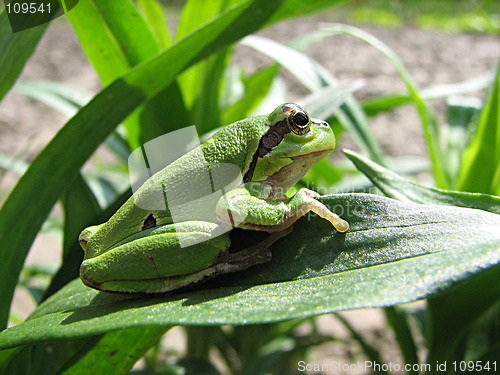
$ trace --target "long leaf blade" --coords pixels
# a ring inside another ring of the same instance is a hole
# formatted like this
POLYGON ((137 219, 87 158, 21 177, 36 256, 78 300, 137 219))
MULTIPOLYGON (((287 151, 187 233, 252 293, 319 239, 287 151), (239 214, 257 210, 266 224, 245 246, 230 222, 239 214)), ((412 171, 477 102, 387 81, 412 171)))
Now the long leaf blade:
MULTIPOLYGON (((344 194, 324 197, 320 200, 343 215, 351 223, 351 229, 345 234, 335 233, 330 224, 319 218, 314 218, 309 223, 305 218, 296 224, 294 232, 275 245, 271 262, 253 268, 247 271, 218 278, 204 285, 205 289, 166 296, 134 297, 104 293, 86 288, 78 279, 69 284, 39 307, 28 321, 0 333, 1 348, 47 341, 94 335, 125 328, 154 325, 207 325, 264 323, 310 316, 346 309, 392 305, 427 297, 440 292, 487 269, 500 277, 500 234, 497 229, 500 224, 500 216, 485 211, 454 207, 423 205, 402 202, 367 194, 344 194), (462 234, 464 227, 473 228, 466 237, 462 234)), ((500 284, 491 285, 490 294, 500 296, 500 284)))
POLYGON ((0 101, 11 87, 21 72, 26 62, 31 55, 48 25, 48 23, 17 33, 13 33, 5 7, 0 14, 0 101))
POLYGON ((460 190, 500 195, 500 61, 497 70, 497 74, 486 103, 481 113, 476 132, 469 145, 464 152, 457 185, 460 190))
POLYGON ((476 208, 495 213, 500 215, 500 197, 484 194, 453 191, 427 187, 416 184, 408 180, 360 155, 348 150, 343 150, 344 154, 354 163, 356 167, 370 179, 374 185, 378 188, 388 197, 399 200, 419 203, 424 204, 439 204, 472 208, 476 208))

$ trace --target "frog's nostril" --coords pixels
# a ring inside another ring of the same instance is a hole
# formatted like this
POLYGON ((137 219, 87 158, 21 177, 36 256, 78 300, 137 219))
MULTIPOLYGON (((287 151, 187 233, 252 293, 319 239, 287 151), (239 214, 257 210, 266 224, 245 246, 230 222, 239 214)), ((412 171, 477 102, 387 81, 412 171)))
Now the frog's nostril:
POLYGON ((320 126, 324 126, 329 127, 329 124, 328 123, 324 121, 320 121, 319 124, 320 126))

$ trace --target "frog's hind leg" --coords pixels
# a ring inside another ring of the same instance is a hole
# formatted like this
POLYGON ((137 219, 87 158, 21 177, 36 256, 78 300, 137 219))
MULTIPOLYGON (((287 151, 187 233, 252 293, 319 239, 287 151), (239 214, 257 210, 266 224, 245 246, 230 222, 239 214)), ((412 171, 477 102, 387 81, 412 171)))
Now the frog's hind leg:
POLYGON ((215 274, 222 274, 241 271, 245 270, 255 265, 265 263, 271 260, 272 254, 269 248, 271 245, 279 239, 291 233, 294 227, 290 226, 289 228, 279 232, 273 232, 267 238, 256 244, 248 248, 232 254, 228 254, 226 259, 220 263, 210 267, 215 269, 215 274))

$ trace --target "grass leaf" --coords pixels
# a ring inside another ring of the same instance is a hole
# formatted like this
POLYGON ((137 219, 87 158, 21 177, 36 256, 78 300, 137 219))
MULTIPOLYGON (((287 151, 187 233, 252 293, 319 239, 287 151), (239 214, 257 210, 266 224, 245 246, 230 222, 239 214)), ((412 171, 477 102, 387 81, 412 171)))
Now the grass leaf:
MULTIPOLYGON (((295 224, 294 232, 273 245, 273 260, 240 273, 222 276, 200 286, 197 290, 168 295, 146 297, 103 293, 85 287, 80 280, 73 281, 42 304, 27 321, 0 333, 1 348, 96 335, 121 329, 142 326, 249 324, 273 322, 355 308, 385 306, 408 302, 440 293, 463 280, 468 280, 488 269, 498 275, 500 259, 500 216, 482 210, 401 202, 369 194, 341 194, 323 197, 320 200, 349 221, 351 228, 346 234, 337 233, 328 222, 317 217, 304 218, 295 224), (473 228, 465 237, 463 228, 473 228)), ((240 231, 239 239, 245 243, 245 235, 256 237, 252 231, 240 231)), ((500 293, 499 287, 491 287, 489 294, 500 293)))
POLYGON ((351 151, 343 150, 346 155, 356 166, 356 167, 368 177, 376 187, 380 189, 386 196, 403 201, 415 202, 425 204, 439 204, 472 208, 476 208, 495 213, 500 215, 500 197, 490 195, 446 190, 421 186, 401 177, 393 172, 351 151))
POLYGON ((460 190, 500 195, 500 61, 497 70, 497 74, 489 93, 488 98, 480 116, 476 131, 469 145, 464 152, 457 185, 460 190))

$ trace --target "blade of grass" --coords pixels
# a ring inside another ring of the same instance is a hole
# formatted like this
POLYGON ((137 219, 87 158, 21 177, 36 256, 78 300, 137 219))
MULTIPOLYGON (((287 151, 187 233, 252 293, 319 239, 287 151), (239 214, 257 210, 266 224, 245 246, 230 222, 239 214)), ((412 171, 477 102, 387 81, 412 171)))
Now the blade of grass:
POLYGON ((5 7, 0 13, 0 101, 10 89, 22 71, 27 61, 34 51, 40 39, 49 24, 47 23, 21 32, 13 33, 5 7))
POLYGON ((162 5, 158 1, 154 0, 137 0, 137 5, 142 13, 145 20, 146 21, 155 37, 158 44, 162 49, 166 48, 172 44, 172 38, 168 29, 162 5))
MULTIPOLYGON (((334 88, 338 87, 339 83, 326 69, 306 55, 282 44, 266 38, 252 35, 247 37, 242 40, 241 44, 252 48, 272 58, 291 73, 294 77, 313 93, 330 86, 334 88)), ((375 137, 359 104, 352 95, 347 94, 344 99, 344 103, 339 110, 333 103, 331 106, 332 111, 339 120, 342 125, 351 135, 360 148, 369 154, 372 158, 380 163, 384 163, 384 155, 375 137)))
MULTIPOLYGON (((210 1, 198 0, 189 0, 185 5, 182 12, 176 32, 176 41, 189 34, 212 18, 216 16, 235 3, 234 0, 227 1, 223 0, 214 0, 210 1)), ((197 99, 201 94, 203 79, 203 73, 206 62, 201 62, 191 67, 179 76, 179 83, 187 107, 192 109, 197 99)))
POLYGON ((432 163, 433 173, 438 187, 444 188, 448 188, 450 185, 449 177, 443 167, 443 158, 439 143, 439 134, 436 117, 432 110, 424 100, 417 86, 401 60, 391 48, 381 41, 370 34, 358 28, 352 26, 340 24, 327 24, 321 29, 333 33, 341 33, 353 36, 371 45, 376 48, 381 52, 391 61, 408 90, 409 94, 417 109, 423 128, 429 154, 432 163))
MULTIPOLYGON (((72 25, 87 56, 97 72, 103 85, 107 85, 132 67, 153 57, 160 52, 160 47, 153 33, 130 0, 90 0, 83 3, 67 14, 68 18, 72 25)), ((128 136, 129 143, 132 149, 139 147, 142 142, 151 139, 156 135, 149 135, 150 123, 148 128, 143 127, 142 120, 149 121, 153 118, 166 118, 165 111, 182 115, 185 111, 182 96, 174 80, 164 93, 158 94, 163 105, 147 105, 136 111, 124 121, 128 136)), ((179 116, 178 124, 185 125, 180 119, 185 118, 179 116)))
POLYGON ((30 81, 28 82, 18 82, 14 87, 14 91, 45 104, 50 107, 57 110, 60 113, 69 118, 71 117, 92 98, 92 94, 88 91, 54 82, 46 81, 30 81))
POLYGON ((485 105, 480 116, 476 131, 470 143, 463 154, 457 185, 458 189, 468 191, 500 195, 500 61, 497 68, 497 75, 491 88, 485 105))
MULTIPOLYGON (((56 110, 63 115, 69 118, 73 117, 81 107, 88 103, 92 96, 90 92, 74 87, 50 81, 24 81, 22 82, 17 82, 14 87, 14 91, 41 102, 56 110)), ((116 130, 105 140, 107 148, 122 160, 127 160, 131 152, 127 142, 116 130)))
MULTIPOLYGON (((487 74, 475 78, 454 84, 440 85, 430 87, 422 89, 420 93, 423 99, 428 100, 442 98, 450 96, 461 95, 483 90, 489 86, 493 80, 492 75, 487 74)), ((395 94, 367 100, 362 103, 363 109, 368 116, 373 116, 380 112, 387 111, 412 102, 411 96, 402 94, 400 95, 395 94)))
POLYGON ((500 214, 500 197, 489 195, 446 190, 421 186, 410 181, 360 155, 348 150, 343 150, 344 154, 354 163, 357 168, 371 180, 373 184, 383 192, 385 196, 403 201, 407 201, 425 204, 439 204, 472 208, 476 208, 495 213, 500 214))
POLYGON ((406 364, 410 365, 410 370, 407 371, 407 374, 413 374, 418 375, 418 372, 411 365, 420 363, 414 338, 408 323, 408 317, 403 309, 397 306, 384 307, 384 310, 387 321, 392 328, 397 342, 406 364))

